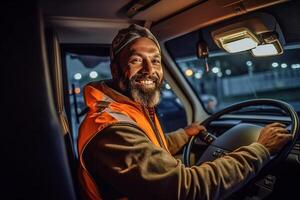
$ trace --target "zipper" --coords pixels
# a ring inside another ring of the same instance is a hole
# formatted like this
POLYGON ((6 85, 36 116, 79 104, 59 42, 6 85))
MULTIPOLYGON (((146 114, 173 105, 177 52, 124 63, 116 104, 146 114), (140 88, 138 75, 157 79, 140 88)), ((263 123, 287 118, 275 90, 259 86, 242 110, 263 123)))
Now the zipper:
POLYGON ((167 148, 163 142, 163 141, 158 131, 156 126, 153 122, 151 118, 147 109, 148 108, 146 108, 143 106, 142 106, 144 114, 145 114, 148 120, 149 121, 154 133, 155 133, 156 137, 157 138, 160 145, 162 147, 166 150, 167 150, 167 148))

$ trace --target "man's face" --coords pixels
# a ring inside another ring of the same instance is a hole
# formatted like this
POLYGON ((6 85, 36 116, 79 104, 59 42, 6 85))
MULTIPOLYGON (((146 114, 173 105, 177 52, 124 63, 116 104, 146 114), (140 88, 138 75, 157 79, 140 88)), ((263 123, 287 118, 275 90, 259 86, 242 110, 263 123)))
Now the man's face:
POLYGON ((126 93, 128 93, 133 100, 142 104, 145 106, 149 106, 151 107, 155 105, 159 102, 159 90, 162 84, 163 78, 163 72, 161 64, 161 55, 159 50, 155 43, 151 40, 147 38, 142 37, 135 40, 129 45, 123 49, 120 53, 119 62, 119 70, 122 70, 122 73, 118 73, 121 77, 118 78, 119 82, 119 88, 126 93))

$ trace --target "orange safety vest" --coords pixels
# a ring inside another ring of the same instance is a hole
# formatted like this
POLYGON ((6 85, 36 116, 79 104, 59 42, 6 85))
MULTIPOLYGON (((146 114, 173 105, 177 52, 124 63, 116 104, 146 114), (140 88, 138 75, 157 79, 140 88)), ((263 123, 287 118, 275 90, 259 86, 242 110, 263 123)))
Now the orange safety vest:
POLYGON ((154 127, 152 126, 150 121, 150 117, 147 112, 147 110, 137 103, 132 101, 127 97, 117 92, 110 88, 104 83, 92 83, 84 87, 84 95, 85 101, 89 109, 89 111, 79 128, 78 144, 78 152, 80 164, 79 167, 79 181, 85 197, 89 199, 97 200, 102 199, 100 193, 96 184, 86 168, 83 159, 83 153, 85 148, 90 141, 106 127, 118 122, 125 122, 134 124, 144 131, 146 135, 154 145, 164 148, 168 151, 167 144, 159 122, 157 117, 155 114, 154 127))

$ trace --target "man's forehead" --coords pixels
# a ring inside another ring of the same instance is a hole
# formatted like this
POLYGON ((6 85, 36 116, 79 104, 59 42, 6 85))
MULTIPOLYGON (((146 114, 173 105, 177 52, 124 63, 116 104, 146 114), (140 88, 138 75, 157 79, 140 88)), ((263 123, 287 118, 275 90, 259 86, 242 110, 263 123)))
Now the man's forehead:
POLYGON ((129 50, 133 53, 134 53, 140 50, 145 50, 152 53, 158 53, 156 54, 160 55, 160 51, 155 42, 150 39, 142 37, 131 42, 128 46, 129 46, 129 50))
POLYGON ((161 57, 161 53, 154 47, 148 47, 144 48, 140 49, 142 48, 135 49, 137 48, 130 48, 130 54, 138 54, 142 52, 143 49, 144 51, 145 52, 153 54, 153 56, 157 57, 161 57))

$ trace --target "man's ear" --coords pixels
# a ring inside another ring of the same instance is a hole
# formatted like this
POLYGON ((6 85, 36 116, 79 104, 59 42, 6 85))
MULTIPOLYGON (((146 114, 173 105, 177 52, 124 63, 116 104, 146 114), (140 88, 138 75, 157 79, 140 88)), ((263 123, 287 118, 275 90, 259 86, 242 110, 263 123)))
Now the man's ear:
POLYGON ((110 66, 111 68, 111 72, 114 83, 115 81, 116 86, 118 86, 120 90, 124 90, 127 88, 124 85, 123 81, 122 80, 122 70, 117 63, 113 62, 112 62, 110 66))
POLYGON ((118 80, 118 78, 119 74, 117 68, 118 70, 118 67, 116 63, 114 62, 112 62, 110 66, 111 70, 111 72, 113 80, 118 80))

